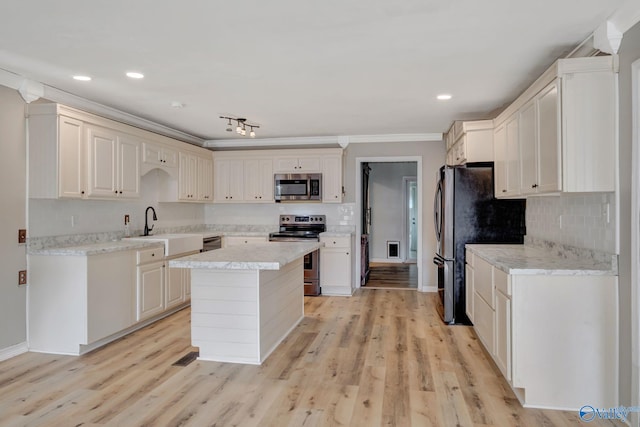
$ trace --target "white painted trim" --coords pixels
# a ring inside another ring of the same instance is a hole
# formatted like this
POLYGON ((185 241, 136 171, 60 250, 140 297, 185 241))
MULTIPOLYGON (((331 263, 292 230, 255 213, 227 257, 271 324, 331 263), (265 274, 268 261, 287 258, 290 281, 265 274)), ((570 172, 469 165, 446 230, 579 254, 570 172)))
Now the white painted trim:
POLYGON ((420 292, 432 293, 436 293, 438 290, 437 286, 424 286, 422 290, 420 292))
POLYGON ((404 262, 417 262, 417 258, 410 258, 410 236, 408 218, 408 188, 410 182, 417 182, 416 176, 403 176, 403 239, 404 243, 403 254, 403 258, 404 262))
POLYGON ((610 22, 622 33, 627 31, 637 23, 640 22, 640 3, 636 0, 629 0, 619 8, 606 20, 610 22))
POLYGON ((24 353, 28 352, 28 346, 27 342, 23 342, 0 350, 0 362, 14 357, 24 353))
MULTIPOLYGON (((640 60, 636 60, 631 66, 632 80, 632 173, 631 234, 631 322, 632 334, 631 350, 632 368, 632 388, 631 392, 632 406, 640 406, 640 297, 640 293, 638 281, 640 276, 640 144, 640 60)), ((631 414, 633 425, 638 425, 640 416, 636 412, 631 414)), ((619 245, 620 222, 618 213, 617 224, 617 241, 619 245)), ((619 191, 616 191, 616 203, 619 207, 619 191)), ((619 246, 615 249, 619 253, 619 246)))
POLYGON ((348 136, 349 140, 349 143, 387 143, 410 142, 430 142, 435 141, 439 142, 443 141, 443 133, 422 133, 420 134, 391 134, 369 135, 356 135, 348 136))
MULTIPOLYGON (((385 157, 357 157, 355 160, 355 188, 356 200, 355 207, 356 229, 356 240, 359 240, 362 233, 362 163, 385 162, 417 162, 417 173, 418 211, 417 215, 418 219, 418 231, 417 262, 418 278, 417 291, 424 291, 423 286, 423 265, 422 261, 423 241, 423 231, 422 227, 423 217, 423 170, 422 165, 423 161, 422 156, 389 156, 385 157)), ((354 280, 359 289, 361 286, 360 279, 361 261, 362 253, 360 244, 355 246, 354 280)), ((384 262, 390 262, 385 259, 384 262)))
POLYGON ((207 148, 241 148, 262 147, 285 146, 326 145, 339 146, 339 137, 334 136, 328 137, 302 137, 272 138, 266 138, 260 139, 246 138, 211 140, 204 141, 203 146, 207 148))
POLYGON ((25 82, 28 82, 27 86, 42 85, 42 98, 71 107, 113 120, 130 125, 198 146, 203 146, 204 140, 196 136, 154 122, 89 100, 41 83, 29 81, 18 75, 5 70, 0 69, 0 84, 19 91, 25 88, 25 82))
POLYGON ((299 147, 311 145, 315 146, 324 145, 339 146, 345 149, 349 144, 356 143, 388 143, 411 142, 441 142, 443 139, 443 133, 425 133, 423 134, 392 134, 370 135, 335 136, 319 137, 292 137, 256 139, 242 138, 211 140, 205 140, 203 146, 207 148, 249 148, 258 147, 289 146, 297 146, 299 147))
POLYGON ((370 263, 374 263, 395 264, 404 264, 405 262, 403 259, 399 258, 370 258, 370 263))

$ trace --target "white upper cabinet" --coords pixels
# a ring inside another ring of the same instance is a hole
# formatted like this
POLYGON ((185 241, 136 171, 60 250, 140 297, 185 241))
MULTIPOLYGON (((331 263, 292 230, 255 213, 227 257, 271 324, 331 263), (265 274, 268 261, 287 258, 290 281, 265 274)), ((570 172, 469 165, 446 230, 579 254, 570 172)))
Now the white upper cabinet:
POLYGON ((342 156, 328 156, 323 159, 322 180, 323 202, 328 203, 342 203, 342 156))
POLYGON ((228 159, 214 159, 214 202, 238 203, 244 201, 244 161, 241 159, 228 159))
POLYGON ((213 202, 213 162, 211 158, 188 152, 181 152, 179 154, 178 194, 178 200, 182 201, 197 202, 213 202))
POLYGON ((304 173, 321 172, 322 164, 320 156, 283 156, 281 157, 276 157, 274 161, 274 172, 279 173, 304 173))
POLYGON ((494 174, 495 196, 498 197, 507 193, 507 159, 506 130, 505 125, 502 125, 494 130, 494 174))
MULTIPOLYGON (((509 148, 510 135, 508 125, 515 115, 519 118, 517 144, 520 185, 517 191, 511 185, 511 161, 506 161, 507 186, 512 188, 504 192, 496 179, 496 197, 512 197, 563 192, 596 192, 615 191, 615 153, 617 112, 616 103, 616 81, 617 65, 611 56, 588 58, 560 59, 494 121, 496 125, 494 139, 502 138, 503 126, 506 122, 507 160, 509 148)), ((502 149, 502 142, 498 142, 495 149, 497 157, 502 149)))
POLYGON ((274 188, 273 171, 273 160, 269 158, 248 159, 244 161, 244 200, 255 202, 274 202, 273 190, 274 188))
POLYGON ((86 193, 86 156, 84 132, 84 127, 82 122, 65 116, 59 116, 58 121, 58 130, 59 134, 58 143, 58 167, 59 171, 58 190, 58 196, 62 198, 82 198, 86 193))
POLYGON ((87 197, 92 198, 135 198, 140 196, 140 143, 135 139, 111 130, 91 125, 87 125, 89 143, 88 188, 87 197))
POLYGON ((519 137, 518 137, 520 152, 520 185, 519 192, 524 195, 537 192, 537 157, 536 153, 537 149, 537 131, 536 127, 537 117, 535 100, 532 100, 519 111, 519 137))
POLYGON ((142 174, 156 167, 170 171, 173 169, 178 167, 178 151, 165 144, 161 144, 145 142, 143 145, 143 157, 142 162, 144 166, 142 174))
POLYGON ((506 183, 507 187, 506 196, 519 195, 520 185, 520 180, 519 139, 519 114, 515 114, 508 119, 505 125, 505 145, 506 149, 505 153, 507 178, 506 183))
POLYGON ((207 202, 209 201, 213 201, 213 160, 209 158, 198 157, 198 200, 207 202))
POLYGON ((447 148, 447 165, 460 165, 472 162, 487 162, 494 161, 493 134, 493 120, 481 120, 479 121, 455 121, 445 136, 445 141, 447 148))

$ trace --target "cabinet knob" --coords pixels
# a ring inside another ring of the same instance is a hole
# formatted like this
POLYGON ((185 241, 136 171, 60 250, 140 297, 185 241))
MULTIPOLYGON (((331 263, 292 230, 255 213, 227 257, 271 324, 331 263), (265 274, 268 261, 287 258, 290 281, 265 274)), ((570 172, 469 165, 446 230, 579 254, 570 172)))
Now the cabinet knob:
POLYGON ((536 188, 539 186, 536 184, 534 184, 530 187, 532 188, 536 188))
POLYGON ((116 194, 118 194, 118 191, 116 190, 113 192, 116 194))
POLYGON ((85 194, 85 191, 81 191, 81 194, 85 194))
POLYGON ((120 191, 119 190, 119 194, 122 194, 124 192, 120 191))
POLYGON ((505 193, 508 191, 505 189, 503 189, 502 192, 505 193))
POLYGON ((349 252, 347 252, 346 255, 349 255, 349 252))

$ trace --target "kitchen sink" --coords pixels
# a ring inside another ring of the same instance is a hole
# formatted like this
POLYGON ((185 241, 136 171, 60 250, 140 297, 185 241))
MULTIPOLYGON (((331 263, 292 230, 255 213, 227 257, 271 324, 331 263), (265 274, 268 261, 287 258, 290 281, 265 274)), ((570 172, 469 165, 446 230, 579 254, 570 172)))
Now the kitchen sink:
POLYGON ((136 240, 156 241, 164 243, 165 249, 165 256, 173 256, 185 253, 202 250, 203 246, 203 239, 202 234, 193 234, 171 233, 166 234, 162 234, 154 235, 133 237, 129 239, 136 240))

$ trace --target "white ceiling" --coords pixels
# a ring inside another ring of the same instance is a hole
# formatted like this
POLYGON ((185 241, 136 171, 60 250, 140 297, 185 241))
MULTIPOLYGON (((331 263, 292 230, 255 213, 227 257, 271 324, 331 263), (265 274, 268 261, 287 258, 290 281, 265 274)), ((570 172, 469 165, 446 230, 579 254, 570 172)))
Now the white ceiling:
POLYGON ((316 136, 428 133, 445 132, 452 120, 490 118, 536 79, 555 59, 568 53, 623 4, 623 0, 400 0, 328 0, 309 2, 297 0, 248 1, 182 0, 67 0, 61 1, 3 0, 0 15, 0 68, 62 90, 208 140, 242 138, 225 131, 226 122, 217 117, 224 114, 245 117, 261 126, 257 133, 262 138, 316 136), (123 74, 133 69, 146 75, 143 80, 130 80, 123 74), (90 82, 77 82, 71 76, 84 73, 94 79, 90 82), (454 99, 444 102, 435 100, 439 93, 451 93, 454 99), (172 101, 184 103, 184 109, 171 108, 172 101))

